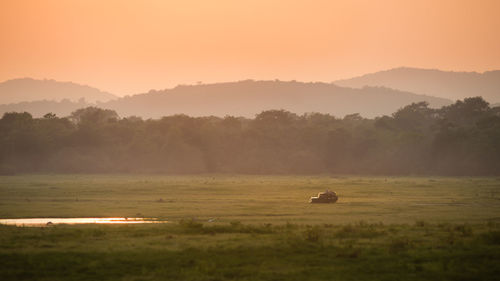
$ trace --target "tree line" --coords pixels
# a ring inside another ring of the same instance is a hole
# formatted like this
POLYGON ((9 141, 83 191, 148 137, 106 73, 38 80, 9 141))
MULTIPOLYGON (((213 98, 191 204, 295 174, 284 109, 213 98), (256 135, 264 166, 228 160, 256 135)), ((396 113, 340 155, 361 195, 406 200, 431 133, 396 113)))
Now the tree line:
POLYGON ((7 174, 40 172, 67 173, 166 173, 170 174, 195 173, 300 174, 315 174, 324 173, 347 174, 422 175, 500 175, 500 107, 492 107, 480 97, 474 97, 437 109, 430 108, 426 102, 414 103, 404 107, 391 115, 367 119, 355 113, 340 119, 328 114, 312 113, 299 115, 283 110, 269 110, 256 115, 253 119, 229 116, 223 117, 190 117, 183 114, 147 120, 137 117, 120 118, 115 111, 93 107, 78 109, 69 116, 61 118, 49 112, 42 118, 34 118, 28 113, 5 113, 0 121, 0 173, 7 174))

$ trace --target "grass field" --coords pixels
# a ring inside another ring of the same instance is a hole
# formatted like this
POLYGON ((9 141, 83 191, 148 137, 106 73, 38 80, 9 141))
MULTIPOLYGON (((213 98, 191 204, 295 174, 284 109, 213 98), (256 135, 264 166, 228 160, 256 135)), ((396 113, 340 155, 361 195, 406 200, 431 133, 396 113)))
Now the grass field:
POLYGON ((413 223, 418 220, 433 222, 473 223, 489 220, 500 220, 500 178, 415 178, 298 176, 195 176, 123 175, 29 175, 29 176, 0 177, 0 218, 45 217, 132 217, 137 216, 156 217, 174 221, 193 218, 204 221, 215 217, 221 222, 240 221, 244 223, 297 223, 304 224, 327 223, 332 224, 356 222, 362 220, 372 223, 413 223), (327 188, 336 191, 340 198, 337 204, 330 205, 308 205, 308 198, 327 188))
POLYGON ((216 175, 194 176, 128 175, 27 175, 0 178, 0 218, 47 217, 132 217, 141 216, 165 219, 169 223, 148 225, 97 225, 59 226, 40 228, 0 226, 0 280, 318 280, 500 280, 500 178, 361 177, 299 176, 228 176, 216 175), (308 198, 327 188, 336 191, 340 198, 337 204, 308 204, 308 198))

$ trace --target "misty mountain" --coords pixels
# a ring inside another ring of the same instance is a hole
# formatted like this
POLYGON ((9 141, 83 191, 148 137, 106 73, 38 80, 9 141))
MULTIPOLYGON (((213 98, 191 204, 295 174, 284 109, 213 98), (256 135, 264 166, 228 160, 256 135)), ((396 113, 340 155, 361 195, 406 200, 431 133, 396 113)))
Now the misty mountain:
MULTIPOLYGON (((400 108, 413 102, 426 101, 435 108, 451 104, 450 100, 405 92, 382 87, 368 87, 361 89, 356 89, 341 87, 333 84, 274 81, 259 81, 248 80, 244 81, 201 85, 184 86, 121 98, 104 103, 98 103, 98 107, 115 110, 122 117, 135 115, 145 118, 157 118, 177 114, 186 114, 192 116, 207 116, 211 115, 223 117, 227 115, 253 117, 264 110, 277 109, 282 109, 300 114, 308 112, 328 113, 338 117, 342 117, 347 114, 358 113, 365 117, 372 117, 391 114, 400 108)), ((84 103, 40 101, 36 102, 20 103, 0 106, 0 113, 11 111, 27 111, 36 116, 42 116, 49 111, 61 116, 67 116, 71 111, 89 104, 84 103)))
POLYGON ((357 88, 361 88, 365 86, 382 86, 404 91, 408 91, 414 93, 434 96, 453 100, 462 99, 466 97, 481 96, 487 101, 491 103, 496 103, 500 102, 500 70, 484 72, 485 73, 469 72, 457 72, 428 69, 422 69, 402 67, 361 76, 349 79, 335 81, 334 83, 340 86, 357 88))
POLYGON ((106 108, 116 110, 121 116, 136 115, 152 118, 176 114, 186 114, 192 116, 223 116, 228 115, 252 117, 264 110, 277 109, 282 109, 300 114, 308 112, 328 113, 340 117, 347 114, 358 113, 366 117, 373 117, 391 113, 404 106, 413 102, 428 101, 432 107, 439 107, 450 104, 450 100, 421 95, 380 87, 372 87, 360 89, 353 89, 325 83, 307 83, 292 81, 260 81, 246 80, 244 81, 201 85, 181 86, 171 89, 159 91, 152 91, 146 94, 142 94, 111 101, 104 104, 106 108))
POLYGON ((95 88, 70 82, 60 82, 53 80, 38 80, 30 78, 22 78, 10 80, 0 83, 0 104, 4 104, 24 102, 44 100, 60 101, 64 99, 67 99, 71 101, 77 101, 83 98, 89 102, 94 102, 99 101, 103 102, 118 98, 114 95, 95 88))

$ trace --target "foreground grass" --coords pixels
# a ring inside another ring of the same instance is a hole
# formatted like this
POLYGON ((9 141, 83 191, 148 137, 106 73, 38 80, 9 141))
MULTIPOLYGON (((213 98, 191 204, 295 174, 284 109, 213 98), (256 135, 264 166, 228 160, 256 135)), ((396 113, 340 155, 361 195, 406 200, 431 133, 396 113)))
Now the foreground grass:
POLYGON ((43 228, 20 228, 8 226, 0 226, 0 280, 234 280, 448 280, 500 280, 500 225, 494 223, 470 225, 466 224, 431 224, 421 221, 411 225, 392 225, 360 223, 341 225, 246 225, 236 222, 229 224, 202 224, 193 220, 161 225, 95 226, 59 226, 43 228))

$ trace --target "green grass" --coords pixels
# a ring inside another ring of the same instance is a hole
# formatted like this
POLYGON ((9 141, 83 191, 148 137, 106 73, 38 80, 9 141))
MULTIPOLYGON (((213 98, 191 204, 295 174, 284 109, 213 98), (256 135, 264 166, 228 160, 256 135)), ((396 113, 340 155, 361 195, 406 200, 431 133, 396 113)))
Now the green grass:
POLYGON ((235 280, 455 280, 498 280, 500 272, 500 225, 495 223, 483 224, 458 224, 392 225, 357 223, 343 226, 323 225, 306 226, 293 224, 277 225, 247 225, 239 223, 210 225, 187 221, 187 222, 159 225, 97 226, 59 226, 44 228, 18 228, 10 226, 0 227, 0 280, 235 280))
POLYGON ((43 228, 0 226, 0 280, 500 280, 500 183, 496 178, 344 177, 313 176, 220 176, 100 175, 26 175, 0 178, 0 218, 43 217, 143 216, 164 218, 170 223, 141 225, 102 225, 56 226, 43 228), (336 205, 307 204, 309 197, 327 188, 336 191, 341 197, 336 205), (208 222, 208 218, 216 218, 215 222, 208 222))
POLYGON ((483 222, 487 220, 500 220, 500 179, 491 178, 361 177, 296 176, 180 176, 142 175, 26 175, 0 178, 0 218, 43 217, 79 217, 134 216, 157 217, 175 221, 193 218, 204 220, 215 218, 222 222, 238 220, 244 223, 319 223, 342 224, 362 220, 372 223, 413 223, 417 220, 432 222, 483 222), (340 197, 338 203, 332 205, 308 204, 308 198, 327 188, 336 191, 340 197))

